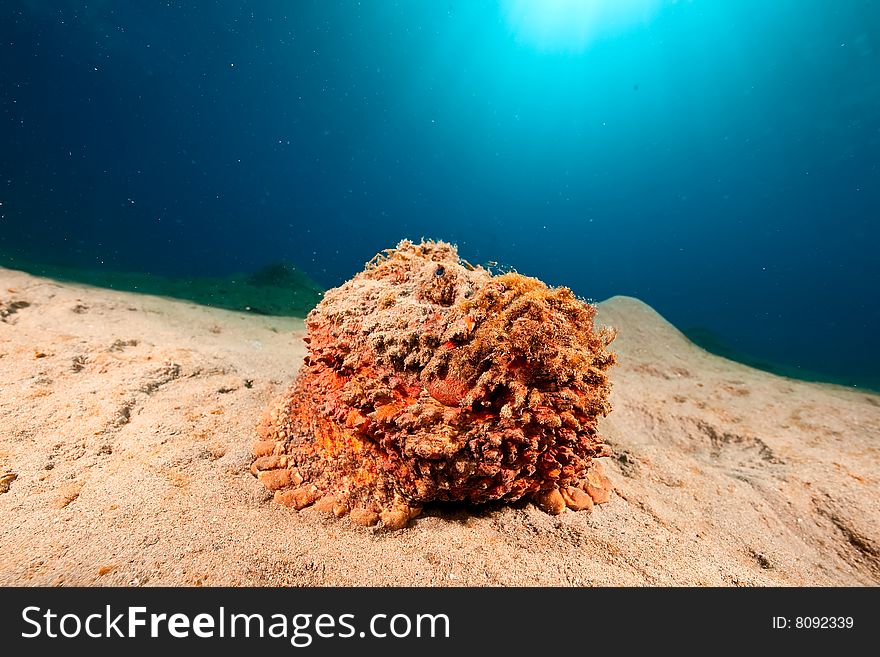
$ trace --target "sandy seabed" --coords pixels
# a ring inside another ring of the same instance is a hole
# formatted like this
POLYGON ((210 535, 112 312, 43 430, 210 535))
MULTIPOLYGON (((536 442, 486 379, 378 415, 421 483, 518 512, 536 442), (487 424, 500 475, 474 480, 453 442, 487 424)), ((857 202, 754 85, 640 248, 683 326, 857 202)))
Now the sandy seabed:
POLYGON ((266 405, 287 387, 305 355, 303 320, 242 314, 165 299, 56 282, 0 268, 0 585, 808 585, 880 585, 880 396, 848 388, 784 379, 717 357, 700 350, 646 304, 621 296, 599 304, 598 323, 616 326, 619 364, 612 372, 614 412, 599 425, 616 455, 602 461, 616 489, 610 502, 591 511, 548 516, 530 504, 473 508, 429 507, 409 528, 396 532, 358 526, 311 509, 298 512, 272 503, 271 494, 248 472, 255 425, 266 405))

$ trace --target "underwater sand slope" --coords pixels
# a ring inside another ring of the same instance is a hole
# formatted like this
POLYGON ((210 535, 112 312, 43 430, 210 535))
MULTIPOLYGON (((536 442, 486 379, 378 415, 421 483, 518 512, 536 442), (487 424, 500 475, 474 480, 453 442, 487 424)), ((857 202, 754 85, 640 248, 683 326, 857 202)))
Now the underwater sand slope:
POLYGON ((60 283, 0 268, 0 578, 0 584, 249 585, 877 585, 880 578, 880 397, 859 391, 780 378, 710 355, 692 344, 651 309, 635 299, 616 297, 599 305, 599 322, 618 327, 619 366, 612 370, 614 412, 600 425, 617 455, 603 461, 617 491, 609 503, 590 512, 548 516, 530 505, 473 510, 429 508, 410 528, 395 532, 366 529, 310 509, 298 512, 271 504, 271 495, 248 471, 254 426, 267 403, 287 386, 304 356, 302 320, 248 315, 158 298, 60 283))

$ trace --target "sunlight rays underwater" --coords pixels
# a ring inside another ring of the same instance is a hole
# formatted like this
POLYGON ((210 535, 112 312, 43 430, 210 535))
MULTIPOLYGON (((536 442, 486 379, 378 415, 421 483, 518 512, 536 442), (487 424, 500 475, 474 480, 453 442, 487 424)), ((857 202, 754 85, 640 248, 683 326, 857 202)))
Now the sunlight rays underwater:
POLYGON ((582 52, 596 39, 616 34, 630 27, 650 21, 669 0, 502 0, 502 7, 509 29, 521 43, 530 45, 542 51, 582 52))

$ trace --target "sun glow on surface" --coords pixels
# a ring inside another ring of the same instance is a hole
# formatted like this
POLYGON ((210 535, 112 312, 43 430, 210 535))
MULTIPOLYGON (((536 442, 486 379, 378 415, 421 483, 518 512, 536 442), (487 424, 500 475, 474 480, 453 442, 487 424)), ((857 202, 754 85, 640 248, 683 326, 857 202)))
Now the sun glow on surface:
POLYGON ((502 0, 501 5, 510 29, 517 39, 541 50, 578 52, 584 50, 597 38, 615 34, 627 28, 650 20, 668 0, 502 0))

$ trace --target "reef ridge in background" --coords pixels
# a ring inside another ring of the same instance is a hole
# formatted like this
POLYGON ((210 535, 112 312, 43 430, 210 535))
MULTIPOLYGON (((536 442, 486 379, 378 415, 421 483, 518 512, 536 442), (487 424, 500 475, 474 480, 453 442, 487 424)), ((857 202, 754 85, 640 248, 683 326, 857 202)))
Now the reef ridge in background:
POLYGON ((78 266, 42 263, 0 253, 0 266, 27 272, 34 275, 49 277, 55 280, 84 284, 97 287, 184 300, 207 306, 260 315, 304 317, 321 299, 324 290, 306 274, 292 264, 283 262, 271 263, 252 273, 240 273, 224 276, 167 276, 143 272, 123 272, 110 269, 91 269, 78 266))

